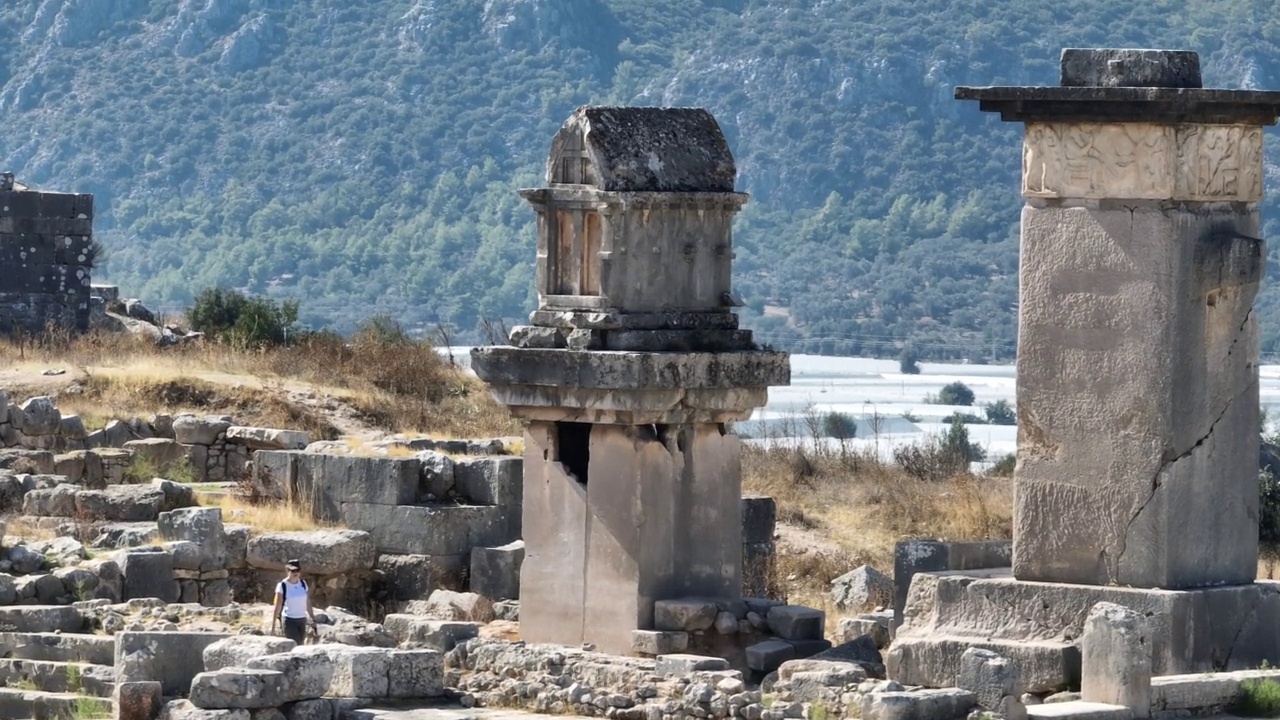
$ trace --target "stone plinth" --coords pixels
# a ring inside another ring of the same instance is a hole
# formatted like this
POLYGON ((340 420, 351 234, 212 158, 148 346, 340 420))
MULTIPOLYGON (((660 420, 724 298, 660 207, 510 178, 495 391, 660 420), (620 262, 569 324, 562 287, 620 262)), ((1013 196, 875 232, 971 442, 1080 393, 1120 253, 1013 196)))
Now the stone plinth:
POLYGON ((1018 581, 1005 570, 962 573, 922 573, 915 575, 904 613, 904 619, 886 659, 890 676, 902 683, 944 688, 953 682, 965 646, 986 647, 1017 660, 1028 692, 1043 692, 1077 687, 1081 676, 1079 647, 1089 613, 1099 602, 1115 603, 1146 616, 1153 675, 1170 675, 1253 668, 1280 655, 1280 583, 1272 582, 1182 591, 1018 581))
POLYGON ((1280 116, 1280 93, 1202 89, 1195 53, 1145 50, 1066 50, 1062 58, 1061 88, 956 88, 956 98, 977 100, 1007 120, 1025 122, 1018 365, 1018 426, 1013 571, 1021 580, 1176 589, 1250 583, 1257 572, 1258 335, 1252 307, 1266 264, 1258 208, 1263 192, 1262 129, 1280 116))

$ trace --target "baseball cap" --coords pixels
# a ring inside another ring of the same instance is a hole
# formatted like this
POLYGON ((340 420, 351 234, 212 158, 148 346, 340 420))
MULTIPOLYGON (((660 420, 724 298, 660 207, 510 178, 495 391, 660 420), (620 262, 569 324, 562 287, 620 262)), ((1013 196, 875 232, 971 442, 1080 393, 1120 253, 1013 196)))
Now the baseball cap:
POLYGON ((285 567, 289 570, 296 570, 300 571, 301 567, 299 561, 295 559, 287 561, 285 567))

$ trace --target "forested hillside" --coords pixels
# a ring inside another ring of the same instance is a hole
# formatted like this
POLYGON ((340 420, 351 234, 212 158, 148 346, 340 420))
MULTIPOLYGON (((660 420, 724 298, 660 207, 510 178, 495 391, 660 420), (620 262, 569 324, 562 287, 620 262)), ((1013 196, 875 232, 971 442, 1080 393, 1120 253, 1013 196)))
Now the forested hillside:
MULTIPOLYGON (((738 290, 748 303, 743 317, 765 342, 811 352, 895 355, 909 342, 923 358, 1008 359, 1013 351, 1016 304, 1019 129, 951 98, 958 84, 1056 84, 1059 49, 1083 46, 1176 47, 1200 51, 1207 85, 1280 89, 1280 18, 1268 0, 1080 0, 441 0, 25 0, 0 4, 0 107, 6 120, 0 158, 22 180, 45 188, 97 194, 97 229, 109 256, 99 276, 160 307, 178 307, 214 283, 301 301, 303 322, 345 330, 374 313, 390 313, 411 328, 450 323, 471 341, 481 318, 521 321, 532 308, 533 214, 514 191, 538 184, 552 133, 578 104, 704 105, 720 119, 738 159, 740 189, 754 195, 736 225, 738 290)), ((1280 353, 1280 292, 1269 286, 1261 303, 1265 353, 1280 353)), ((1276 139, 1270 131, 1267 237, 1280 235, 1276 139)))

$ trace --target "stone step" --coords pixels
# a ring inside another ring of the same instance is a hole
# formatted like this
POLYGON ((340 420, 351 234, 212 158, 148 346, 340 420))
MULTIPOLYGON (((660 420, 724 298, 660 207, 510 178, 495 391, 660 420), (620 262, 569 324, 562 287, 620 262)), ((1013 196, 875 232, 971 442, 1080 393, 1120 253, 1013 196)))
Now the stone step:
POLYGON ((886 657, 889 677, 903 684, 937 688, 953 686, 960 667, 960 658, 969 647, 991 650, 1014 661, 1020 670, 1025 690, 1034 693, 1056 692, 1078 687, 1081 675, 1080 650, 1073 644, 1049 641, 1014 641, 962 636, 933 636, 896 639, 886 657))
POLYGON ((55 693, 9 688, 0 688, 0 718, 24 718, 32 720, 65 720, 70 717, 79 720, 87 720, 91 718, 110 718, 112 710, 110 698, 96 698, 70 693, 55 693))
POLYGON ((85 621, 79 610, 71 606, 55 605, 17 605, 0 607, 0 631, 23 633, 53 632, 76 633, 84 629, 85 621))
POLYGON ((97 697, 108 697, 113 690, 116 677, 114 666, 96 664, 20 659, 0 659, 0 686, 11 687, 26 687, 39 691, 55 693, 77 693, 97 697))
POLYGON ((1078 701, 1055 703, 1027 706, 1027 719, 1046 720, 1132 720, 1134 716, 1133 711, 1127 707, 1092 702, 1078 701))
POLYGON ((1280 680, 1280 669, 1268 669, 1153 677, 1151 685, 1152 714, 1183 714, 1202 715, 1227 712, 1240 695, 1242 683, 1251 680, 1280 680))
POLYGON ((31 632, 0 632, 0 658, 8 658, 49 661, 90 663, 109 666, 114 665, 115 636, 77 633, 31 632))

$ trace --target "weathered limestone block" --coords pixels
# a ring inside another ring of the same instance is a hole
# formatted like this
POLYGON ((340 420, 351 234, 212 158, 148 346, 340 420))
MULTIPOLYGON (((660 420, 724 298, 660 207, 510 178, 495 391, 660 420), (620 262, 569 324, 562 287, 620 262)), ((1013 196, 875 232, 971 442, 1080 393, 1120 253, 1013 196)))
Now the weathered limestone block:
POLYGON ((76 496, 82 488, 77 485, 61 484, 54 488, 30 490, 23 497, 23 514, 44 517, 74 517, 76 513, 76 496))
POLYGON ((207 709, 250 708, 266 708, 277 707, 290 700, 285 691, 286 676, 279 671, 241 668, 228 668, 211 672, 202 672, 193 678, 190 688, 189 699, 194 706, 207 709))
POLYGON ((1025 720, 1027 714, 1021 700, 1023 689, 1018 668, 1012 661, 991 651, 978 648, 969 648, 961 658, 961 668, 956 679, 956 687, 974 693, 977 705, 1007 720, 1025 720))
POLYGON ((449 456, 433 452, 423 452, 418 455, 421 465, 422 478, 421 483, 421 488, 424 494, 436 500, 443 500, 454 495, 455 487, 455 463, 449 456))
POLYGON ((121 569, 123 595, 124 599, 151 597, 160 599, 166 602, 178 602, 180 595, 180 589, 174 579, 172 556, 161 548, 153 547, 122 551, 116 558, 121 569))
POLYGON ((729 670, 729 663, 722 658, 690 654, 671 654, 658 657, 655 666, 655 674, 661 677, 683 677, 695 672, 704 671, 715 672, 729 670))
POLYGON ((1081 697, 1083 701, 1125 706, 1132 709, 1136 718, 1144 718, 1150 716, 1152 669, 1151 643, 1146 618, 1134 610, 1112 603, 1103 602, 1093 606, 1086 620, 1081 644, 1082 666, 1081 697))
POLYGON ((389 555, 385 553, 378 556, 378 564, 376 568, 381 574, 393 601, 426 600, 439 582, 436 576, 436 565, 431 555, 389 555))
POLYGON ((199 549, 198 564, 194 569, 211 570, 225 567, 227 563, 226 552, 226 535, 223 524, 221 508, 190 507, 177 509, 160 513, 157 519, 158 531, 161 537, 167 540, 192 542, 199 549))
POLYGON ((421 466, 417 458, 387 458, 305 453, 298 458, 296 479, 290 497, 308 507, 319 518, 336 521, 345 520, 344 505, 350 503, 392 506, 413 504, 417 499, 421 475, 421 466))
POLYGON ((388 675, 387 696, 394 698, 434 698, 444 694, 443 654, 437 650, 416 649, 414 650, 396 650, 388 653, 388 675))
POLYGON ((470 590, 493 600, 519 599, 520 569, 524 559, 525 547, 521 539, 503 546, 492 548, 477 547, 472 549, 470 567, 470 590))
POLYGON ((115 485, 103 490, 81 490, 75 493, 75 517, 82 518, 92 521, 123 522, 155 521, 164 508, 166 499, 163 490, 153 485, 115 485))
POLYGON ((683 652, 687 649, 689 640, 689 633, 681 631, 663 631, 635 630, 632 634, 633 641, 632 646, 633 651, 639 654, 657 656, 683 652))
POLYGON ((820 610, 798 606, 783 605, 771 608, 768 613, 767 620, 770 630, 780 638, 787 640, 818 640, 823 638, 825 619, 825 613, 820 610))
POLYGON ((455 647, 459 643, 478 636, 481 623, 474 622, 433 619, 415 615, 403 614, 390 614, 384 618, 383 625, 402 647, 411 647, 431 649, 447 652, 455 647))
POLYGON ((296 481, 298 466, 304 453, 293 451, 257 451, 253 454, 251 478, 253 491, 265 499, 285 500, 296 481))
POLYGON ((187 699, 169 701, 171 702, 165 703, 158 720, 252 720, 250 713, 247 709, 206 709, 198 708, 187 699))
POLYGON ((831 596, 837 609, 845 610, 853 608, 864 609, 877 606, 887 606, 892 602, 893 580, 869 565, 863 565, 833 580, 831 584, 831 596))
POLYGON ((654 627, 661 631, 697 631, 708 630, 714 626, 719 610, 718 604, 710 600, 696 599, 658 600, 654 605, 654 627))
POLYGON ((453 472, 456 491, 465 501, 479 505, 517 506, 522 504, 523 490, 523 459, 516 457, 500 457, 469 457, 456 461, 453 472))
POLYGON ((1202 88, 1201 70, 1198 53, 1189 51, 1095 48, 1084 49, 1072 48, 1063 50, 1060 63, 1061 85, 1065 87, 1139 87, 1162 88, 1202 88))
POLYGON ((488 506, 443 505, 437 506, 389 505, 349 502, 343 504, 341 514, 347 526, 368 532, 379 551, 386 553, 446 556, 470 555, 471 549, 477 546, 489 547, 502 545, 518 538, 518 524, 513 521, 520 509, 488 506))
POLYGON ((184 460, 187 455, 186 449, 180 444, 174 440, 166 438, 148 438, 125 441, 121 448, 148 459, 158 469, 164 469, 184 460))
POLYGON ((326 698, 320 699, 304 700, 285 706, 284 711, 286 720, 332 720, 335 716, 331 700, 326 698))
POLYGON ((288 638, 267 636, 245 635, 237 635, 218 640, 206 646, 203 651, 203 670, 212 671, 230 667, 248 667, 251 661, 264 656, 287 653, 296 647, 296 643, 288 638))
POLYGON ((370 570, 374 565, 376 552, 369 533, 356 530, 318 530, 265 533, 249 538, 245 559, 249 565, 256 568, 275 570, 283 570, 285 563, 291 559, 299 560, 305 573, 317 575, 335 575, 357 570, 370 570))
POLYGON ((386 697, 388 693, 388 679, 391 662, 391 652, 381 648, 366 648, 344 645, 312 646, 315 647, 328 647, 327 651, 333 662, 334 670, 329 689, 329 695, 339 697, 376 698, 386 697))
POLYGON ((210 446, 223 437, 226 432, 232 425, 233 419, 228 416, 210 416, 198 417, 187 413, 174 417, 173 422, 174 437, 177 442, 186 445, 199 445, 210 446))
POLYGON ((1258 415, 1257 325, 1251 310, 1265 263, 1261 251, 1258 209, 1145 205, 1113 209, 1029 206, 1024 208, 1019 345, 1019 460, 1015 509, 1014 575, 1023 580, 1176 589, 1249 583, 1256 576, 1258 415), (1207 506, 1183 502, 1181 498, 1213 496, 1218 500, 1207 506))
POLYGON ((334 662, 327 646, 313 645, 275 654, 264 655, 249 659, 245 665, 247 668, 279 671, 283 677, 283 683, 280 691, 281 696, 289 700, 316 699, 329 694, 335 670, 334 662))
POLYGON ((230 443, 244 446, 251 450, 301 450, 311 443, 310 435, 303 431, 253 427, 233 426, 226 429, 226 440, 230 443))
POLYGON ((119 682, 115 684, 112 700, 114 720, 155 720, 160 713, 163 705, 163 696, 161 683, 153 681, 141 681, 139 682, 119 682))
POLYGON ((115 667, 119 680, 123 682, 152 681, 161 682, 165 696, 184 695, 190 688, 194 677, 204 671, 203 651, 209 646, 229 636, 225 633, 187 632, 147 632, 125 631, 116 634, 115 667))
POLYGON ((30 398, 20 406, 23 416, 20 428, 26 436, 54 435, 58 434, 61 421, 61 414, 51 398, 44 396, 30 398))
POLYGON ((973 693, 964 690, 948 688, 935 690, 874 692, 863 695, 861 702, 861 719, 866 720, 933 720, 937 718, 953 718, 964 717, 975 705, 976 699, 973 693))

